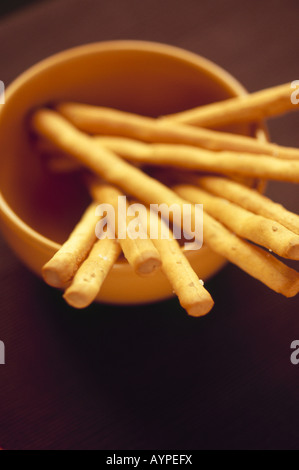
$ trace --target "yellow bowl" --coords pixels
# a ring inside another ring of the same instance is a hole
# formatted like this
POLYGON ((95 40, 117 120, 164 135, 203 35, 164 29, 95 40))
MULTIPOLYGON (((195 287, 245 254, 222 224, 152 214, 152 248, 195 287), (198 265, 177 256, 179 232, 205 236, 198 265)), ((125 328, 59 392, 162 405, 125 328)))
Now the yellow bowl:
MULTIPOLYGON (((6 103, 0 106, 0 205, 1 227, 6 240, 21 260, 40 277, 43 263, 50 259, 69 233, 88 203, 88 197, 80 179, 74 175, 49 175, 33 150, 26 123, 26 116, 34 107, 60 100, 70 100, 113 107, 150 116, 155 116, 177 112, 184 109, 246 93, 243 87, 229 74, 214 64, 199 56, 177 48, 160 44, 136 41, 115 41, 86 45, 66 51, 46 59, 28 70, 12 83, 6 91, 6 103)), ((139 278, 126 262, 119 262, 113 269, 104 284, 97 300, 117 304, 132 304, 156 301, 173 296, 172 290, 165 276, 161 273, 147 279, 139 278)), ((199 252, 188 252, 187 256, 201 279, 207 280, 225 265, 225 260, 204 246, 199 252)), ((254 132, 253 127, 243 125, 229 129, 249 136, 254 132)))

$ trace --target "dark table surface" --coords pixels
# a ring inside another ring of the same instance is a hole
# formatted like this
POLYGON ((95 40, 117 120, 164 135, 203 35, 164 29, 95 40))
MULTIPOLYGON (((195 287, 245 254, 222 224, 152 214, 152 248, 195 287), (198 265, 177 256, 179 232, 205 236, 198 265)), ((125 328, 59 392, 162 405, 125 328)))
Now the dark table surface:
MULTIPOLYGON (((217 304, 213 312, 204 319, 189 319, 175 299, 152 306, 125 308, 94 305, 84 312, 76 312, 66 306, 61 297, 23 267, 0 238, 0 338, 6 345, 6 365, 0 367, 0 445, 7 449, 293 449, 299 449, 299 368, 290 363, 290 343, 299 338, 299 298, 288 300, 274 293, 233 266, 229 266, 207 284, 217 304)), ((298 22, 299 4, 297 0, 250 1, 152 0, 51 0, 2 18, 0 25, 0 79, 7 84, 30 65, 51 54, 69 47, 92 41, 118 39, 146 39, 173 44, 206 56, 231 72, 251 91, 299 78, 298 45, 298 22)), ((299 147, 299 120, 298 113, 270 121, 269 127, 273 141, 299 147)), ((268 195, 295 211, 299 209, 298 186, 273 183, 268 186, 268 195)))

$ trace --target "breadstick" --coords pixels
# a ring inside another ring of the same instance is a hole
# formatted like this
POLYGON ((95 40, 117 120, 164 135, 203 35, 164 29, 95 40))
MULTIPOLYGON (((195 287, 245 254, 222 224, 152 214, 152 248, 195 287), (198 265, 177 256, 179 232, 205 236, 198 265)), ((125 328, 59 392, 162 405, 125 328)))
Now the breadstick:
POLYGON ((224 198, 250 211, 277 222, 284 226, 299 236, 299 216, 287 210, 280 204, 274 202, 265 196, 261 195, 256 191, 231 180, 219 177, 199 177, 194 180, 194 183, 200 185, 200 187, 216 195, 224 198))
POLYGON ((115 153, 121 157, 138 163, 146 163, 150 160, 154 143, 153 145, 129 138, 113 136, 95 136, 94 139, 98 144, 111 151, 115 153))
MULTIPOLYGON (((203 281, 199 280, 197 275, 192 268, 189 262, 183 252, 179 244, 174 238, 172 233, 169 228, 153 210, 150 216, 148 212, 148 221, 155 217, 159 226, 159 233, 161 234, 163 224, 163 233, 168 237, 162 240, 161 236, 152 240, 160 254, 163 262, 162 269, 169 281, 174 291, 178 297, 181 305, 187 312, 191 316, 197 317, 205 315, 210 312, 214 305, 213 299, 209 293, 204 287, 203 281)), ((149 222, 146 226, 150 227, 149 222)))
MULTIPOLYGON (((63 118, 53 111, 41 110, 35 113, 32 120, 33 130, 47 138, 97 174, 105 179, 110 183, 115 184, 128 193, 134 196, 145 204, 165 204, 169 207, 173 204, 183 205, 188 203, 162 184, 122 160, 111 152, 101 147, 89 137, 77 130, 63 118)), ((205 213, 204 227, 205 241, 210 248, 228 259, 256 278, 260 280, 274 290, 283 294, 288 297, 297 295, 299 288, 298 274, 274 258, 255 247, 233 235, 209 215, 205 213)))
POLYGON ((167 116, 165 118, 174 120, 175 122, 194 125, 204 127, 215 127, 224 126, 233 123, 257 121, 298 109, 291 101, 291 96, 294 90, 290 82, 276 87, 270 88, 253 93, 225 100, 167 116))
POLYGON ((113 109, 74 103, 62 103, 57 106, 58 111, 75 125, 79 129, 91 134, 97 134, 127 137, 151 143, 162 143, 185 144, 216 151, 228 150, 232 151, 268 155, 278 158, 295 159, 299 159, 299 150, 293 148, 283 147, 270 143, 261 141, 251 137, 204 129, 196 128, 169 120, 151 118, 120 111, 113 109))
MULTIPOLYGON (((126 238, 119 238, 119 242, 126 258, 136 273, 142 276, 150 275, 156 272, 161 266, 162 262, 158 251, 151 240, 147 236, 145 226, 143 233, 146 238, 141 238, 133 239, 130 233, 130 223, 135 217, 126 217, 126 214, 119 213, 119 198, 124 195, 115 187, 108 185, 103 185, 96 182, 89 185, 93 199, 99 203, 108 203, 112 205, 115 213, 116 231, 116 235, 119 236, 118 223, 119 219, 121 218, 126 229, 126 238)), ((126 202, 125 212, 127 211, 129 204, 126 202)))
POLYGON ((88 254, 93 245, 96 240, 95 230, 98 219, 95 214, 96 212, 96 204, 91 204, 76 227, 75 228, 68 239, 50 261, 43 267, 42 272, 44 280, 51 286, 59 288, 64 287, 73 277, 81 264, 88 254))
POLYGON ((121 252, 120 246, 116 240, 108 239, 98 240, 94 245, 88 257, 81 266, 75 276, 71 285, 65 292, 64 297, 68 304, 75 308, 82 309, 88 307, 95 299, 99 292, 104 281, 117 260, 121 252))
MULTIPOLYGON (((142 252, 146 245, 146 252, 151 254, 151 259, 154 259, 155 268, 162 266, 164 272, 178 297, 183 308, 187 311, 189 315, 196 317, 206 315, 212 308, 214 303, 210 295, 201 283, 183 253, 178 243, 174 238, 166 224, 164 224, 164 233, 168 232, 167 239, 129 240, 131 239, 119 240, 125 255, 133 266, 140 265, 139 257, 141 256, 143 261, 144 256, 142 252)), ((120 191, 110 186, 102 186, 98 184, 92 184, 90 189, 94 199, 99 202, 110 202, 113 206, 118 220, 118 197, 122 195, 120 191)), ((149 221, 145 220, 143 226, 148 228, 150 237, 150 228, 149 221)), ((162 224, 160 217, 159 224, 162 224)), ((142 219, 142 213, 139 218, 142 219)), ((151 217, 154 217, 153 212, 151 217)))
POLYGON ((101 146, 92 138, 83 133, 78 130, 64 118, 54 111, 45 109, 37 111, 33 116, 32 121, 32 126, 35 131, 52 142, 60 149, 66 152, 70 155, 77 161, 111 184, 119 187, 127 194, 131 195, 149 205, 152 203, 162 204, 166 202, 170 205, 178 203, 181 203, 181 199, 172 191, 167 187, 153 178, 147 175, 139 169, 131 165, 120 158, 115 154, 101 146))
POLYGON ((152 165, 167 165, 192 170, 211 171, 219 173, 268 179, 291 182, 295 183, 299 181, 299 161, 283 161, 272 157, 260 155, 258 158, 249 154, 238 154, 231 152, 213 152, 197 148, 191 146, 167 144, 148 144, 121 139, 118 143, 118 138, 103 138, 99 137, 96 141, 125 158, 135 162, 148 163, 152 165))
POLYGON ((205 213, 204 220, 204 239, 212 250, 220 254, 230 261, 238 266, 253 277, 259 280, 276 292, 282 294, 287 297, 292 297, 298 294, 299 290, 299 274, 271 255, 260 248, 254 246, 228 231, 225 227, 205 213))
POLYGON ((191 185, 177 185, 173 189, 182 197, 196 204, 200 203, 204 205, 204 209, 212 216, 238 235, 267 248, 282 257, 299 260, 299 236, 290 231, 280 224, 270 220, 262 216, 254 214, 242 208, 237 205, 219 197, 213 196, 203 190, 191 185))

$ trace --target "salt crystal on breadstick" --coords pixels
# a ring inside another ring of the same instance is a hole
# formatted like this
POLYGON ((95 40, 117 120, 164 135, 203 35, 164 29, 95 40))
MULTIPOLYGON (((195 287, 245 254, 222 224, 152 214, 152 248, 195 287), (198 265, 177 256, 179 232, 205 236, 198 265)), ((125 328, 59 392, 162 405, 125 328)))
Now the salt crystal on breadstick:
POLYGON ((98 240, 94 245, 88 257, 80 267, 75 276, 70 287, 65 291, 64 298, 70 306, 80 309, 88 307, 96 298, 101 288, 104 281, 117 260, 121 252, 120 246, 116 240, 108 239, 98 240))
POLYGON ((57 105, 57 110, 70 121, 79 129, 91 134, 98 134, 127 137, 147 142, 183 144, 190 145, 215 151, 227 150, 232 151, 268 155, 279 158, 294 159, 299 159, 299 150, 261 141, 251 137, 205 129, 196 128, 169 120, 155 119, 113 109, 75 103, 61 103, 57 105))
POLYGON ((80 265, 84 260, 88 254, 96 240, 95 230, 98 219, 96 216, 96 204, 91 204, 84 214, 82 218, 71 234, 68 239, 50 261, 43 267, 42 272, 44 280, 50 285, 57 288, 64 287, 73 277, 77 271, 80 265))
POLYGON ((299 161, 284 161, 268 156, 261 156, 257 157, 250 154, 239 154, 232 152, 214 152, 185 145, 161 144, 147 144, 123 139, 99 137, 96 141, 123 157, 132 161, 162 166, 166 165, 191 170, 211 171, 217 173, 250 177, 254 177, 262 179, 270 179, 295 183, 299 182, 299 161))
POLYGON ((193 109, 170 115, 164 117, 164 119, 171 119, 175 122, 203 127, 215 127, 224 126, 232 123, 249 122, 257 121, 298 109, 291 100, 291 96, 294 91, 290 83, 270 88, 253 93, 244 95, 199 107, 193 109))
POLYGON ((225 178, 210 176, 208 177, 199 177, 194 179, 194 183, 200 185, 200 187, 216 195, 224 198, 252 212, 277 222, 284 226, 299 236, 299 216, 296 214, 289 211, 280 204, 274 202, 270 199, 254 190, 234 181, 225 178))
POLYGON ((119 231, 118 222, 121 218, 126 231, 125 238, 119 238, 120 245, 127 260, 137 274, 143 276, 147 276, 156 272, 161 266, 162 262, 158 251, 155 247, 152 241, 148 238, 145 226, 143 232, 143 238, 135 238, 135 234, 130 232, 130 223, 135 218, 132 216, 128 218, 126 213, 129 205, 127 202, 124 208, 125 213, 120 213, 119 208, 119 198, 123 196, 123 193, 113 186, 109 185, 101 184, 97 182, 90 182, 89 187, 93 199, 99 203, 107 204, 111 204, 114 210, 116 226, 116 235, 119 237, 119 231))
POLYGON ((299 260, 299 236, 295 234, 280 224, 270 220, 262 216, 254 214, 243 208, 222 198, 214 196, 203 190, 191 185, 178 185, 173 188, 182 198, 186 199, 195 204, 203 204, 206 211, 211 215, 235 233, 240 236, 267 248, 282 257, 299 260))

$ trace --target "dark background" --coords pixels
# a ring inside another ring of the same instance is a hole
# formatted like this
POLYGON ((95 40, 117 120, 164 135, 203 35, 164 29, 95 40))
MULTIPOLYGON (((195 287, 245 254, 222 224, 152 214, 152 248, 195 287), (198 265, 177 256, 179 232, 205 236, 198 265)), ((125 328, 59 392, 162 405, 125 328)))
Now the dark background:
POLYGON ((9 13, 33 3, 38 0, 2 0, 1 3, 0 8, 0 12, 1 16, 2 16, 9 13))
MULTIPOLYGON (((96 305, 83 312, 77 312, 67 307, 57 293, 49 288, 25 269, 0 238, 0 339, 5 342, 7 366, 0 366, 0 446, 9 449, 299 449, 299 368, 290 363, 290 343, 299 337, 299 298, 288 300, 274 293, 233 266, 229 266, 207 284, 217 305, 208 317, 201 319, 188 318, 175 299, 151 307, 117 308, 96 305)), ((7 12, 23 2, 1 2, 0 39, 0 79, 7 84, 30 65, 57 51, 86 42, 114 39, 141 39, 165 42, 191 50, 216 62, 231 72, 251 91, 299 78, 298 45, 298 21, 299 5, 297 0, 281 0, 241 2, 234 0, 219 1, 177 0, 116 0, 112 2, 91 0, 50 0, 33 4, 20 11, 7 12)), ((273 141, 299 147, 299 115, 293 114, 271 121, 269 126, 273 141)), ((298 186, 271 182, 267 194, 296 212, 299 208, 298 186)))

